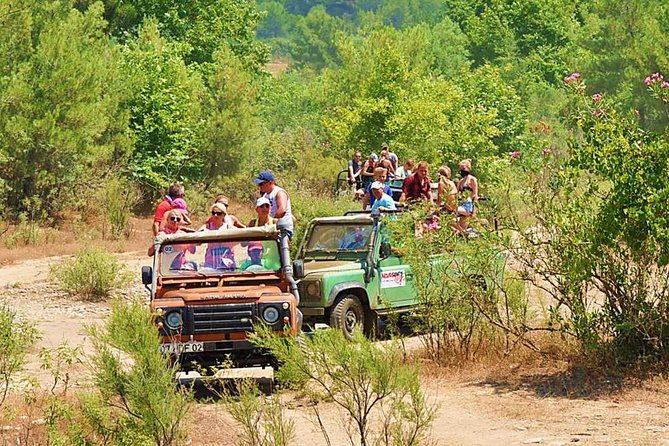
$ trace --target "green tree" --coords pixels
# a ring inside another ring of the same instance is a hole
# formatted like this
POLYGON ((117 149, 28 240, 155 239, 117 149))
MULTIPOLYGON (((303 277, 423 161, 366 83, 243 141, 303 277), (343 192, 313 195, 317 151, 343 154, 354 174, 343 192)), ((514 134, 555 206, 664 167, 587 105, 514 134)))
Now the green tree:
POLYGON ((328 66, 335 65, 340 62, 336 48, 336 43, 340 34, 353 31, 350 25, 346 20, 329 15, 321 5, 310 10, 306 17, 298 19, 292 40, 291 55, 298 63, 318 69, 328 66))
POLYGON ((138 40, 129 43, 123 52, 123 68, 125 76, 133 90, 126 103, 131 114, 130 129, 134 138, 135 147, 130 167, 133 178, 146 190, 160 191, 167 184, 177 181, 197 180, 201 178, 204 165, 200 156, 202 119, 200 101, 205 93, 203 83, 198 72, 186 66, 182 58, 184 50, 182 45, 168 41, 159 34, 157 22, 150 20, 141 28, 138 40))
POLYGON ((226 175, 235 174, 253 149, 261 146, 259 139, 261 128, 257 108, 258 89, 251 74, 246 72, 240 59, 228 48, 224 46, 214 54, 214 62, 205 69, 206 74, 207 94, 203 102, 204 122, 202 129, 202 136, 199 151, 203 168, 202 177, 208 182, 226 175))
POLYGON ((185 44, 183 56, 188 63, 212 62, 214 52, 225 42, 243 62, 246 67, 259 70, 267 60, 268 50, 266 46, 256 40, 255 35, 257 24, 262 18, 256 7, 256 2, 247 0, 193 0, 186 3, 178 0, 131 0, 127 2, 116 0, 106 0, 108 19, 112 25, 112 34, 123 38, 129 33, 137 32, 144 21, 149 18, 157 20, 160 32, 165 38, 185 44))
POLYGON ((614 96, 621 105, 623 110, 634 108, 639 110, 642 125, 653 130, 661 130, 669 124, 669 116, 662 104, 645 94, 645 86, 641 80, 652 72, 665 70, 669 65, 669 44, 664 37, 669 33, 669 5, 662 3, 651 5, 642 1, 631 1, 623 3, 593 1, 585 15, 583 31, 580 35, 578 41, 582 51, 573 60, 573 66, 581 70, 588 78, 591 92, 604 92, 614 96))
POLYGON ((102 4, 96 4, 83 13, 73 9, 68 1, 6 4, 0 7, 0 21, 13 24, 0 27, 0 51, 4 61, 0 83, 0 177, 4 183, 3 200, 15 213, 26 212, 36 218, 47 216, 57 217, 63 209, 79 198, 73 191, 91 186, 112 165, 122 164, 127 158, 130 146, 126 135, 127 117, 120 106, 125 90, 118 68, 118 55, 104 34, 105 23, 102 17, 102 4))

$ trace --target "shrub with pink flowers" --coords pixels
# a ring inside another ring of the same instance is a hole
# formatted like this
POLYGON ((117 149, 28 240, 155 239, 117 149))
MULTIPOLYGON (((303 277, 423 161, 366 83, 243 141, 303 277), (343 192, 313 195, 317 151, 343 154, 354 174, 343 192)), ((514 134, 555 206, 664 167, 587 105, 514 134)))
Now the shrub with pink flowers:
POLYGON ((653 95, 660 100, 666 103, 669 101, 669 82, 665 81, 663 76, 660 72, 656 72, 644 78, 644 83, 649 89, 653 95))
MULTIPOLYGON (((669 360, 669 176, 666 171, 669 160, 669 139, 663 131, 655 133, 641 127, 639 114, 632 110, 628 113, 621 112, 600 93, 589 94, 586 79, 575 73, 564 78, 565 87, 571 91, 573 100, 569 115, 572 136, 560 157, 544 158, 544 167, 528 172, 527 189, 522 192, 522 214, 536 216, 529 222, 521 225, 522 217, 517 219, 515 250, 524 274, 552 296, 554 304, 549 310, 551 317, 550 326, 575 337, 586 352, 615 356, 616 361, 635 360, 641 357, 669 360)), ((653 94, 669 92, 669 86, 660 73, 654 73, 643 80, 653 94)), ((546 146, 541 153, 546 157, 552 150, 546 146)))

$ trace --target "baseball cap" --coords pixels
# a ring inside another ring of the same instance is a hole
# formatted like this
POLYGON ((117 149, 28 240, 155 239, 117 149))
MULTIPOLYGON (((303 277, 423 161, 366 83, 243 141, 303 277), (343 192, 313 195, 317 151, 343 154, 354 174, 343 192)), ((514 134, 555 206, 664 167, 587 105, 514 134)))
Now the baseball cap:
POLYGON ((263 246, 261 242, 259 241, 252 241, 247 245, 247 249, 248 251, 255 250, 263 250, 263 246))
POLYGON ((258 198, 256 201, 256 207, 259 207, 266 204, 267 205, 271 205, 270 200, 266 197, 263 196, 263 197, 258 198))
POLYGON ((379 158, 377 154, 373 153, 371 154, 370 154, 369 158, 370 158, 374 161, 378 161, 379 158))
POLYGON ((376 181, 371 184, 371 189, 384 189, 384 184, 380 182, 376 181))
POLYGON ((261 171, 255 179, 254 180, 255 185, 259 185, 266 182, 272 181, 276 180, 275 179, 272 173, 272 172, 265 170, 267 171, 261 171))
POLYGON ((389 148, 388 144, 384 142, 384 143, 381 144, 381 149, 383 150, 387 150, 389 148))

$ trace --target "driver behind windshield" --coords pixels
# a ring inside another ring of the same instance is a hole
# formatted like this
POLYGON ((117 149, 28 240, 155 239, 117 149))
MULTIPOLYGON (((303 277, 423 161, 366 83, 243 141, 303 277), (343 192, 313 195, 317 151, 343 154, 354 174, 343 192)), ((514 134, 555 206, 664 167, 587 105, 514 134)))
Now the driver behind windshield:
POLYGON ((365 235, 362 227, 358 226, 358 227, 348 229, 348 231, 342 239, 339 246, 339 249, 346 250, 355 250, 364 247, 365 243, 365 235))
POLYGON ((272 256, 268 251, 268 255, 264 255, 265 253, 263 244, 259 241, 252 241, 247 246, 247 251, 249 258, 243 261, 240 265, 239 269, 243 271, 272 270, 276 270, 280 269, 280 265, 277 261, 276 256, 272 256))

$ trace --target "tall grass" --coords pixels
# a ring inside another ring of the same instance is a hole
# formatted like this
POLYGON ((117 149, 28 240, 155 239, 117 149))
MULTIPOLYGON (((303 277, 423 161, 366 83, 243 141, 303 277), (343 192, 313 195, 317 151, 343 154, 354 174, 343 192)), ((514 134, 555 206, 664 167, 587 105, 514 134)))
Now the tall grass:
POLYGON ((132 214, 132 210, 139 200, 140 196, 139 192, 136 187, 132 185, 126 180, 117 177, 113 177, 104 183, 103 187, 100 194, 100 201, 104 213, 105 231, 112 239, 117 240, 121 238, 128 238, 132 230, 130 223, 130 218, 132 214))

